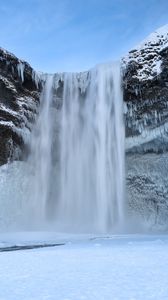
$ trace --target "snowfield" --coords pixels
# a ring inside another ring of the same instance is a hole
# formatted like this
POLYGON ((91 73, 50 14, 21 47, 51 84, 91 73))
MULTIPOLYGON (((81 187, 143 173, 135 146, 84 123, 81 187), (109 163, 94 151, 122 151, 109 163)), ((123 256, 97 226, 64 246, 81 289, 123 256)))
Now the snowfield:
POLYGON ((103 237, 89 236, 84 235, 82 236, 47 234, 29 234, 24 234, 14 235, 0 234, 1 245, 1 249, 7 245, 19 245, 59 242, 65 243, 65 245, 48 248, 8 252, 0 252, 0 300, 16 299, 33 300, 42 300, 46 299, 59 300, 108 300, 127 299, 131 300, 136 299, 155 299, 157 300, 168 299, 168 236, 123 235, 103 237))

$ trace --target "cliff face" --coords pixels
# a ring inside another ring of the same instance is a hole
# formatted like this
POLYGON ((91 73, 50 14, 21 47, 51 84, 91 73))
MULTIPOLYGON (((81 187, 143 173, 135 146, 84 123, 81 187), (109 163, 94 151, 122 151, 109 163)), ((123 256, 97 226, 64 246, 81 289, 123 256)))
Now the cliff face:
POLYGON ((123 58, 124 80, 125 121, 126 125, 126 143, 127 183, 127 187, 129 206, 131 211, 135 212, 151 224, 156 225, 167 226, 168 222, 168 185, 166 180, 168 172, 168 79, 168 24, 152 34, 136 48, 129 52, 127 56, 123 58))
POLYGON ((29 64, 25 62, 20 60, 12 54, 0 48, 0 165, 5 163, 9 160, 20 159, 25 149, 26 141, 26 136, 30 130, 35 117, 38 105, 39 99, 40 83, 38 79, 38 76, 35 71, 31 68, 29 64))
POLYGON ((167 149, 167 129, 166 125, 168 120, 168 26, 164 26, 154 33, 149 36, 144 42, 135 49, 129 52, 128 57, 123 58, 124 78, 124 91, 125 111, 126 127, 127 145, 126 150, 136 152, 157 151, 162 152, 167 149), (154 129, 159 128, 159 131, 154 129), (133 140, 132 137, 136 137, 133 140))

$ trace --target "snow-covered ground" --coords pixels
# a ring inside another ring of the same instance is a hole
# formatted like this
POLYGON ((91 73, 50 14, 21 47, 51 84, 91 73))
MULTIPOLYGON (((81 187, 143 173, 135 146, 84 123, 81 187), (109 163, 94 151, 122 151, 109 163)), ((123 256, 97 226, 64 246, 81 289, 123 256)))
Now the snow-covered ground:
POLYGON ((65 242, 66 245, 48 248, 9 252, 0 252, 0 300, 16 299, 33 300, 42 300, 46 299, 61 300, 82 300, 87 299, 91 300, 144 299, 155 299, 157 300, 168 299, 168 236, 123 235, 103 237, 103 236, 98 237, 91 235, 78 236, 72 235, 57 235, 53 233, 47 234, 39 233, 29 234, 18 234, 0 234, 1 247, 7 245, 53 242, 65 242))

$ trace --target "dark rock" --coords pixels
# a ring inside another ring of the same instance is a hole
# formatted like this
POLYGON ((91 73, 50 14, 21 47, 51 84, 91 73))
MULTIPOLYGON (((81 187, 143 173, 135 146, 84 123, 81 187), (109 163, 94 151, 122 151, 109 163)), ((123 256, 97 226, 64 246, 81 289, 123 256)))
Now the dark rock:
POLYGON ((28 63, 20 60, 12 54, 0 48, 0 165, 5 163, 10 160, 17 159, 21 159, 22 155, 26 147, 25 132, 29 132, 34 121, 38 106, 39 102, 40 93, 42 86, 40 81, 37 81, 37 76, 38 76, 28 63))

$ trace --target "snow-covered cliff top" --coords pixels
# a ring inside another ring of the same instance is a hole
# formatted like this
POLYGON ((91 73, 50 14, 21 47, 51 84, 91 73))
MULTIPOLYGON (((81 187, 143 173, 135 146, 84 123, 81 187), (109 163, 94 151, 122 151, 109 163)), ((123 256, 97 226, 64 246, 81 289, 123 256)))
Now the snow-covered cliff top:
POLYGON ((124 65, 128 65, 128 63, 134 61, 138 66, 137 71, 137 75, 134 75, 134 77, 140 80, 149 80, 160 74, 162 61, 161 51, 168 47, 168 24, 161 27, 151 34, 137 46, 126 55, 122 60, 124 65))

